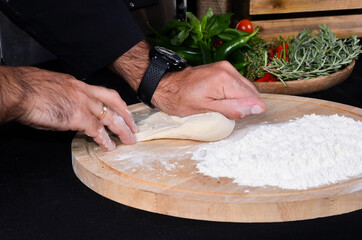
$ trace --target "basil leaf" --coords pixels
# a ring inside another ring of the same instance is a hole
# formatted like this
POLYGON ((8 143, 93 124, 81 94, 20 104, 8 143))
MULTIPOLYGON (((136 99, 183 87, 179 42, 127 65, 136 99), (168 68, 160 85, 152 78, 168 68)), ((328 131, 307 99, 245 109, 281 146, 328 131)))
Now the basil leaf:
POLYGON ((161 34, 165 34, 169 31, 173 29, 178 30, 184 30, 191 27, 189 23, 185 21, 172 20, 167 23, 167 24, 160 32, 161 34))
POLYGON ((189 22, 192 28, 191 33, 190 31, 190 36, 192 40, 192 41, 191 45, 194 46, 196 45, 197 47, 197 42, 203 39, 203 34, 201 30, 201 24, 200 22, 195 15, 190 12, 187 12, 186 14, 189 22))
POLYGON ((217 35, 221 33, 227 28, 229 27, 230 23, 230 17, 234 14, 230 13, 226 13, 228 14, 221 14, 213 15, 209 20, 205 30, 206 34, 205 38, 207 39, 217 35))
POLYGON ((186 15, 192 28, 194 28, 198 30, 201 30, 201 26, 200 22, 196 16, 191 12, 187 12, 186 15))
POLYGON ((242 36, 246 36, 250 34, 251 33, 244 32, 236 29, 230 28, 226 28, 223 32, 217 35, 218 37, 219 38, 224 41, 229 41, 235 38, 242 36))
POLYGON ((177 46, 181 45, 189 35, 189 34, 191 30, 191 29, 188 30, 179 32, 176 36, 171 39, 171 44, 177 46))
POLYGON ((194 48, 198 48, 198 45, 196 37, 193 37, 191 33, 190 36, 184 41, 182 46, 184 46, 194 48))
POLYGON ((213 16, 213 13, 212 8, 209 8, 205 15, 202 17, 201 24, 201 30, 204 31, 207 25, 208 20, 213 16))

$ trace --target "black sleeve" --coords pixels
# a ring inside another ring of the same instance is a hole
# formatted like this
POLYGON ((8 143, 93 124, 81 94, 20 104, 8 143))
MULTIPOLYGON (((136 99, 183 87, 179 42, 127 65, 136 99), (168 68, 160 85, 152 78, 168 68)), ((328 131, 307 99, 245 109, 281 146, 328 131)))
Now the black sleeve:
POLYGON ((125 4, 122 0, 36 0, 32 1, 28 0, 0 0, 0 9, 5 14, 19 27, 24 30, 42 45, 56 55, 65 66, 69 73, 79 78, 82 78, 106 66, 135 45, 145 37, 137 25, 125 4))

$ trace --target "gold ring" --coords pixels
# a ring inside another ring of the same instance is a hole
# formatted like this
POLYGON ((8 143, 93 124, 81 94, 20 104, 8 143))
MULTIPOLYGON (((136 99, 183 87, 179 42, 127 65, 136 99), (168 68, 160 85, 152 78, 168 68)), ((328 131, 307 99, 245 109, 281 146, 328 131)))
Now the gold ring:
POLYGON ((101 112, 97 117, 98 121, 99 120, 105 119, 104 118, 106 115, 108 110, 106 106, 103 106, 103 108, 101 112))

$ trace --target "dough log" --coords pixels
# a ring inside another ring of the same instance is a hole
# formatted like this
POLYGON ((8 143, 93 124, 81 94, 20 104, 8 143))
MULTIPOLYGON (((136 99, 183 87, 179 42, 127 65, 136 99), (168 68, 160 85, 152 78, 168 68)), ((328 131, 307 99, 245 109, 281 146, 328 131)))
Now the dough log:
POLYGON ((162 139, 166 138, 177 139, 186 139, 202 141, 216 141, 228 137, 232 132, 235 126, 235 121, 227 118, 220 113, 212 112, 200 114, 197 114, 181 118, 182 117, 172 116, 160 111, 153 114, 141 121, 137 123, 139 130, 139 132, 135 134, 137 142, 155 139, 162 139))

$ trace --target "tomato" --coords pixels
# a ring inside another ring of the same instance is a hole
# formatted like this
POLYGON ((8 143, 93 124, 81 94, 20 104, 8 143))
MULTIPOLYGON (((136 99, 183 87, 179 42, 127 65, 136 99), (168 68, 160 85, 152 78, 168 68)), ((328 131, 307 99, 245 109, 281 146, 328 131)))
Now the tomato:
POLYGON ((220 47, 223 43, 223 41, 221 40, 215 40, 213 44, 215 48, 216 47, 220 47))
POLYGON ((251 22, 252 21, 246 20, 248 19, 244 19, 240 21, 239 21, 237 25, 236 24, 236 29, 246 32, 251 33, 253 32, 253 26, 251 22))

